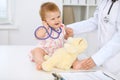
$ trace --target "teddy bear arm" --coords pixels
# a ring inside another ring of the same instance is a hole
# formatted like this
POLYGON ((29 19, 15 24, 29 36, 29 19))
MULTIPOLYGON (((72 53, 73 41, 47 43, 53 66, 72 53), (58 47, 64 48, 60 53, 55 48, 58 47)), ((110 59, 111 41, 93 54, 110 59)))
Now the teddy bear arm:
POLYGON ((42 63, 42 69, 46 71, 50 71, 54 69, 52 68, 54 68, 56 63, 57 63, 57 59, 56 61, 53 57, 50 57, 48 60, 42 63))
POLYGON ((78 50, 79 48, 79 53, 82 53, 87 47, 87 41, 83 39, 80 44, 78 50))
POLYGON ((66 53, 61 60, 58 65, 55 66, 60 69, 66 70, 70 69, 74 61, 76 60, 77 56, 70 55, 69 53, 66 53))
POLYGON ((42 63, 42 66, 43 70, 48 71, 54 70, 52 69, 57 65, 60 60, 60 58, 58 54, 54 53, 53 56, 49 57, 49 59, 42 63))

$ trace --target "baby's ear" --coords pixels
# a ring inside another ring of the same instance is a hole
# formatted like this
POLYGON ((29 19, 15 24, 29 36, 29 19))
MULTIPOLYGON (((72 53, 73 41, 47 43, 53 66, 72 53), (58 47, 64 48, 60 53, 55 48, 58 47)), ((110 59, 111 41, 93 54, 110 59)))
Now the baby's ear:
POLYGON ((43 26, 47 28, 49 27, 46 21, 42 21, 43 26))

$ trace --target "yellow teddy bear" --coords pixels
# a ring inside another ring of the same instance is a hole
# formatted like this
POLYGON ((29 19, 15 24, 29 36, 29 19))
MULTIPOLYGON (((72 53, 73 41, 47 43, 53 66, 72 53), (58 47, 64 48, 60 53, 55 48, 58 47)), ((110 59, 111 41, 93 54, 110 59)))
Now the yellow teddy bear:
POLYGON ((70 39, 69 37, 66 43, 65 43, 63 48, 61 48, 57 49, 51 57, 45 56, 45 57, 49 58, 48 59, 42 63, 42 69, 45 71, 52 71, 54 67, 55 68, 56 68, 64 70, 69 70, 71 67, 73 63, 76 59, 78 55, 84 51, 87 47, 87 41, 85 39, 81 38, 74 38, 70 37, 70 39))

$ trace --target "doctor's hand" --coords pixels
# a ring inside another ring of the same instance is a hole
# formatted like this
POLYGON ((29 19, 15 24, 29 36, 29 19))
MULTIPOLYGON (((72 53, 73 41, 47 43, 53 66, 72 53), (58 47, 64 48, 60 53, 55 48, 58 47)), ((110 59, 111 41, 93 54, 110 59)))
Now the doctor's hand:
POLYGON ((91 69, 96 66, 96 65, 91 57, 86 59, 80 60, 82 61, 76 60, 73 64, 73 69, 80 70, 86 70, 91 69))
POLYGON ((73 29, 68 27, 66 27, 65 31, 66 33, 64 37, 66 39, 69 37, 73 37, 73 29))

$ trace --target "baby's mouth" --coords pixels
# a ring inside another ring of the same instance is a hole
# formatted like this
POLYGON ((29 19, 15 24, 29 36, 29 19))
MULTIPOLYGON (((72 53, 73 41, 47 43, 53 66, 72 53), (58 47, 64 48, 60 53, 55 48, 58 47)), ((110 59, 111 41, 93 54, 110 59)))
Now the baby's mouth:
POLYGON ((59 23, 54 24, 57 25, 59 25, 59 23))

